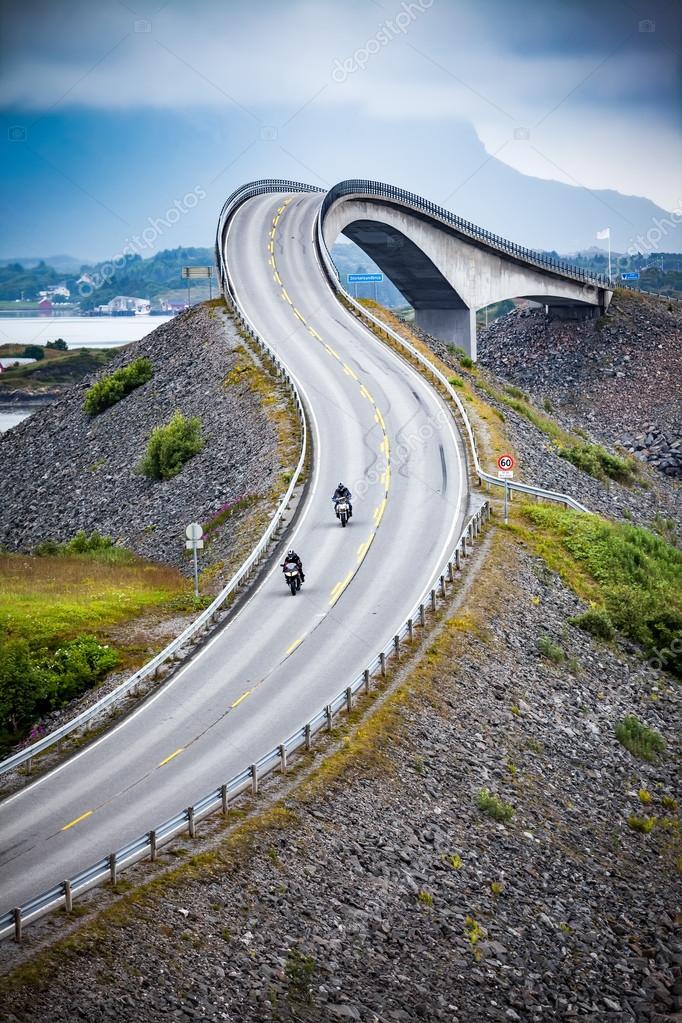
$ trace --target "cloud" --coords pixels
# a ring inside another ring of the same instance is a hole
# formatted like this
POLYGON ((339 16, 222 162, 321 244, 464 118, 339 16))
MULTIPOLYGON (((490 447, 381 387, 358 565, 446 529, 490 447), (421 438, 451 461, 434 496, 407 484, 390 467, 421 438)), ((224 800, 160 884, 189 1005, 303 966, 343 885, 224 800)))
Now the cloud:
POLYGON ((410 121, 427 119, 447 129, 464 119, 472 123, 490 153, 526 174, 648 196, 669 209, 678 200, 675 165, 681 155, 675 122, 678 67, 664 36, 666 20, 653 0, 659 34, 638 32, 638 16, 619 0, 596 4, 544 2, 540 19, 537 3, 505 4, 491 0, 455 4, 442 0, 390 0, 382 4, 290 2, 286 8, 272 2, 169 5, 154 13, 135 2, 139 15, 123 4, 33 3, 20 7, 8 27, 7 61, 3 86, 4 106, 38 114, 68 106, 120 111, 144 108, 184 111, 201 108, 230 109, 254 127, 305 117, 310 106, 327 111, 341 132, 346 118, 366 118, 383 125, 389 139, 399 129, 403 144, 409 144, 410 121), (356 67, 344 77, 334 71, 349 62, 356 67))

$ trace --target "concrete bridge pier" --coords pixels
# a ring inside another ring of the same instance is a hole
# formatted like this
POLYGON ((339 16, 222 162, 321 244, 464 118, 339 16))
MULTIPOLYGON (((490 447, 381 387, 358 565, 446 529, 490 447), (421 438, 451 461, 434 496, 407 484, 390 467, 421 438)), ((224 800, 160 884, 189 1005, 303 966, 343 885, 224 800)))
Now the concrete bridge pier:
POLYGON ((477 357, 476 318, 475 309, 465 308, 421 308, 415 307, 415 324, 433 337, 443 340, 447 344, 451 344, 463 349, 467 355, 475 361, 477 357))

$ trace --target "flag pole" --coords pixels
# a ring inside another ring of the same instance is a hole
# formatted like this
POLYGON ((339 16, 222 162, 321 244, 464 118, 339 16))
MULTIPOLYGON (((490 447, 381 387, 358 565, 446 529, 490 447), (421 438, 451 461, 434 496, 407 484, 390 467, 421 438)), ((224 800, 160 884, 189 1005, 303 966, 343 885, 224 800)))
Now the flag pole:
POLYGON ((608 238, 608 267, 609 283, 612 283, 611 260, 611 240, 610 229, 609 227, 608 238))

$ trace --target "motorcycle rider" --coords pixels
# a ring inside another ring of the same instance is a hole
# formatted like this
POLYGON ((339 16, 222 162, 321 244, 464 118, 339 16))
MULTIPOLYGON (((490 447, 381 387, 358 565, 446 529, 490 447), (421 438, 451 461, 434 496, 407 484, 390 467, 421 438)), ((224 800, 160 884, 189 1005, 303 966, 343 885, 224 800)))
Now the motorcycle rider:
POLYGON ((332 498, 335 507, 335 511, 338 518, 338 511, 336 511, 336 506, 339 501, 347 501, 349 508, 349 518, 352 517, 351 491, 341 482, 339 482, 332 498))
POLYGON ((305 575, 304 577, 302 562, 299 556, 293 549, 289 549, 285 559, 281 567, 284 568, 288 562, 294 562, 298 567, 301 579, 301 583, 305 581, 305 575))

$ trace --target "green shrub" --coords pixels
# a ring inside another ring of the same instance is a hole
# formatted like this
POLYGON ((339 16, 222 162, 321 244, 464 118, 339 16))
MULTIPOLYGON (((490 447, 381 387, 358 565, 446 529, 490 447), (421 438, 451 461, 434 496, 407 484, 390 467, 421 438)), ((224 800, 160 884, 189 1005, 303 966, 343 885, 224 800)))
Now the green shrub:
POLYGON ((45 353, 44 348, 40 345, 33 344, 25 346, 23 353, 23 357, 33 359, 39 361, 45 359, 45 353))
POLYGON ((154 429, 149 440, 145 456, 138 469, 141 473, 157 480, 168 480, 180 472, 185 462, 202 449, 205 442, 202 436, 201 422, 198 417, 185 418, 178 410, 168 424, 154 429))
POLYGON ((450 385, 456 388, 461 388, 465 386, 464 382, 460 377, 453 376, 447 379, 450 385))
POLYGON ((630 753, 638 758, 652 763, 665 749, 665 741, 661 735, 641 722, 633 715, 628 715, 616 725, 615 732, 616 738, 630 753))
POLYGON ((153 374, 153 370, 151 362, 147 357, 142 357, 102 378, 90 387, 86 394, 83 406, 83 410, 90 416, 95 416, 115 404, 136 389, 150 380, 153 374))
POLYGON ((651 817, 645 817, 641 818, 633 815, 628 818, 628 824, 630 828, 644 834, 649 834, 653 829, 655 825, 655 818, 651 817))
POLYGON ((89 535, 81 529, 71 540, 62 543, 52 540, 45 540, 34 547, 33 554, 38 557, 53 556, 67 556, 76 555, 89 559, 110 564, 128 564, 135 561, 136 557, 133 553, 124 547, 116 546, 111 538, 102 536, 95 530, 89 535))
POLYGON ((489 816, 498 821, 507 822, 513 817, 514 811, 513 807, 510 803, 506 802, 487 788, 482 788, 477 795, 477 806, 489 816))
POLYGON ((109 548, 113 546, 113 542, 112 538, 101 536, 97 531, 93 531, 89 537, 84 530, 80 530, 72 539, 64 544, 63 548, 66 553, 83 553, 98 552, 109 548))
POLYGON ((559 446, 557 450, 558 455, 593 477, 602 480, 608 478, 624 483, 631 483, 637 474, 637 466, 634 460, 614 455, 599 445, 588 443, 581 443, 568 446, 559 446))
POLYGON ((24 639, 4 639, 0 638, 0 727, 14 733, 32 720, 38 696, 38 681, 31 659, 29 645, 24 639))
POLYGON ((547 635, 541 635, 537 641, 537 648, 540 654, 557 665, 561 663, 565 660, 565 654, 561 646, 557 644, 547 635))
POLYGON ((607 611, 602 608, 591 608, 581 615, 573 617, 569 619, 570 623, 576 626, 596 638, 606 640, 611 640, 615 633, 614 627, 607 611))
POLYGON ((64 351, 68 351, 68 344, 64 339, 60 338, 53 341, 47 342, 45 347, 49 349, 64 351))
POLYGON ((465 368, 470 369, 474 367, 474 360, 470 357, 465 354, 459 357, 460 364, 465 368))
POLYGON ((682 551, 646 529, 625 523, 613 523, 594 515, 586 515, 571 511, 537 505, 523 505, 523 515, 538 528, 528 536, 547 563, 555 570, 585 599, 603 607, 615 628, 644 649, 645 653, 663 667, 682 677, 682 645, 676 641, 682 633, 682 551))
POLYGON ((112 647, 102 644, 93 636, 83 635, 72 640, 57 649, 52 656, 36 668, 41 696, 50 710, 63 705, 90 688, 118 663, 119 655, 112 647))
POLYGON ((527 395, 522 390, 515 386, 510 385, 505 387, 505 392, 511 396, 511 397, 525 401, 529 400, 527 395))

